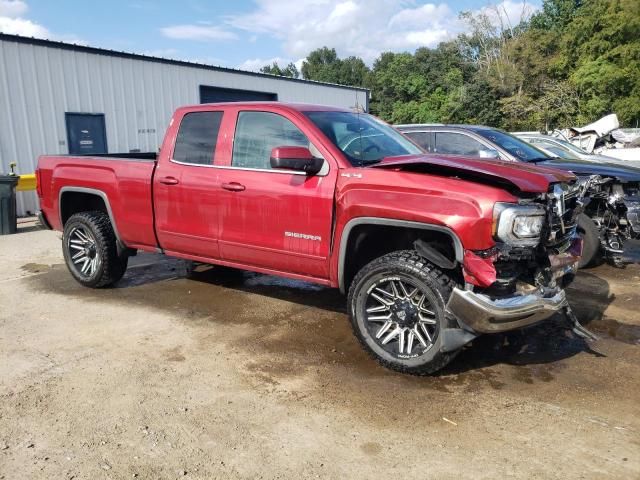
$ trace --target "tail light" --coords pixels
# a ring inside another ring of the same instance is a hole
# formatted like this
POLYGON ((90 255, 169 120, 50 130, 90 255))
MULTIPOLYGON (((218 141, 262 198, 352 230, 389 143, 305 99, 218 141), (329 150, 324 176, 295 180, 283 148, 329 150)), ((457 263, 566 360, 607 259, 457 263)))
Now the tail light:
POLYGON ((37 167, 35 171, 36 179, 36 191, 39 198, 43 197, 42 196, 41 180, 40 175, 40 171, 37 167))

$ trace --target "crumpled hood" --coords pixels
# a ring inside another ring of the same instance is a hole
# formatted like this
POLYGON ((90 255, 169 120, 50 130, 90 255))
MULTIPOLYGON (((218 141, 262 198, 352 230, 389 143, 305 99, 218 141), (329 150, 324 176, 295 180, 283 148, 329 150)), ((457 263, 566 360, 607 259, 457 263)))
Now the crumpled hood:
POLYGON ((597 162, 578 160, 561 159, 559 158, 536 163, 536 165, 541 165, 569 171, 577 175, 599 175, 603 177, 611 177, 615 178, 621 182, 640 182, 640 168, 623 165, 619 163, 597 162))
POLYGON ((553 168, 543 167, 537 165, 518 162, 511 162, 473 157, 453 155, 426 155, 406 155, 394 157, 388 157, 370 167, 375 168, 390 169, 459 176, 480 181, 486 181, 497 184, 510 184, 523 192, 546 193, 552 183, 567 182, 575 181, 575 176, 570 173, 553 168))

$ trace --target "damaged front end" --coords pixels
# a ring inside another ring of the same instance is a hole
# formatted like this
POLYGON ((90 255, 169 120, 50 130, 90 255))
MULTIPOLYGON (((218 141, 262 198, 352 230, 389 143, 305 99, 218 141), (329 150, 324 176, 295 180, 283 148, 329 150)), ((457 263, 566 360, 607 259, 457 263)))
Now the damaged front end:
POLYGON ((603 177, 596 175, 588 177, 580 177, 579 182, 586 193, 588 201, 585 206, 585 212, 593 221, 597 227, 600 235, 599 240, 605 259, 617 267, 622 267, 631 263, 640 263, 640 183, 621 183, 610 177, 603 177))
POLYGON ((494 247, 487 250, 465 252, 463 266, 465 288, 455 288, 447 306, 448 310, 466 329, 479 334, 502 332, 535 324, 568 307, 564 289, 572 280, 577 270, 582 250, 582 241, 576 230, 576 221, 583 208, 581 184, 554 184, 546 194, 520 200, 517 204, 498 203, 494 208, 493 234, 496 243, 494 247))

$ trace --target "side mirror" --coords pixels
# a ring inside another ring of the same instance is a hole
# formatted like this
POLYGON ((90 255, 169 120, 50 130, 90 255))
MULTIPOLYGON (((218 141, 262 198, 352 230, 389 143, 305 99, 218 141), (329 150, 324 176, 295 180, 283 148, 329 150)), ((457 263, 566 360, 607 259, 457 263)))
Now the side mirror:
POLYGON ((324 160, 313 156, 309 149, 305 147, 293 146, 280 146, 272 149, 270 161, 271 167, 275 169, 284 169, 304 172, 308 175, 314 175, 320 172, 324 164, 324 160))
POLYGON ((479 155, 481 158, 485 158, 492 159, 499 158, 499 154, 497 150, 491 149, 482 149, 484 150, 479 150, 479 155))

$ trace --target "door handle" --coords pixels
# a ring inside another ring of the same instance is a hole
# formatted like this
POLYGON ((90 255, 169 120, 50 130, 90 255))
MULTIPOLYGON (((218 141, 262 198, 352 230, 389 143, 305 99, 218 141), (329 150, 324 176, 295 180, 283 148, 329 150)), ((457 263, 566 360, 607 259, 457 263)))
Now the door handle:
POLYGON ((231 191, 237 192, 244 191, 246 187, 243 185, 237 182, 230 182, 228 183, 224 183, 222 184, 222 188, 226 190, 231 191))
POLYGON ((164 177, 160 179, 159 180, 160 183, 167 185, 175 185, 179 183, 179 180, 174 177, 170 176, 166 177, 164 177))

